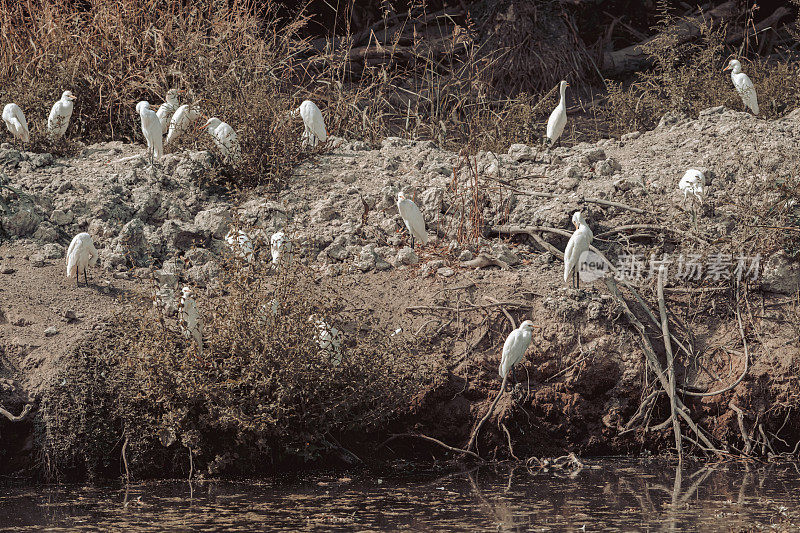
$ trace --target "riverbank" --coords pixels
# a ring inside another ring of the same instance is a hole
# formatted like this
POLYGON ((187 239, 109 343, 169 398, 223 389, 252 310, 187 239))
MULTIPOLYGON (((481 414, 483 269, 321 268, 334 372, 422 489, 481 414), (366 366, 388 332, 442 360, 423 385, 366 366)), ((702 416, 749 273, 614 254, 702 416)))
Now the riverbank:
MULTIPOLYGON (((696 117, 665 116, 656 130, 546 151, 537 146, 513 145, 506 154, 479 153, 469 156, 440 150, 431 142, 387 138, 380 147, 334 138, 322 153, 296 167, 285 188, 277 193, 256 190, 236 199, 200 185, 215 161, 205 151, 168 154, 152 172, 140 158, 118 163, 108 162, 143 152, 141 147, 115 142, 87 146, 76 156, 63 158, 20 152, 5 144, 0 152, 11 186, 22 192, 2 226, 12 239, 0 245, 0 363, 0 403, 13 415, 32 405, 23 422, 0 421, 0 444, 13 472, 67 471, 78 477, 86 475, 86 459, 102 465, 94 474, 114 477, 121 469, 126 427, 117 420, 101 420, 103 436, 81 434, 79 442, 108 442, 108 447, 77 446, 83 455, 58 464, 51 439, 65 429, 55 399, 74 398, 75 375, 103 381, 98 361, 118 369, 121 352, 106 360, 86 346, 123 346, 137 335, 117 329, 116 310, 164 322, 165 338, 180 339, 175 316, 179 286, 193 284, 208 324, 215 325, 233 293, 218 282, 233 264, 224 237, 234 226, 252 234, 259 260, 269 263, 268 237, 280 229, 289 236, 309 287, 324 286, 326 320, 343 333, 342 377, 356 383, 367 361, 361 339, 377 338, 402 348, 404 394, 414 393, 412 402, 393 406, 366 430, 341 429, 335 418, 321 435, 308 434, 314 452, 285 450, 276 434, 265 451, 251 444, 244 464, 220 456, 218 439, 206 454, 191 443, 215 441, 162 405, 138 405, 148 412, 152 434, 135 433, 142 446, 126 448, 129 460, 138 453, 134 475, 170 475, 170 465, 182 472, 176 457, 193 456, 195 473, 233 473, 256 464, 269 471, 278 463, 383 461, 396 457, 426 460, 449 455, 442 447, 407 436, 377 447, 393 434, 420 433, 461 448, 499 390, 497 371, 503 339, 525 318, 539 325, 532 348, 516 370, 518 384, 501 400, 477 441, 477 452, 485 459, 549 455, 660 452, 674 448, 669 401, 646 362, 647 345, 610 287, 600 279, 567 288, 559 253, 566 246, 572 212, 582 209, 595 235, 594 244, 617 271, 622 297, 641 323, 659 365, 667 362, 660 324, 652 323, 622 278, 658 313, 655 273, 660 262, 670 267, 663 287, 676 360, 675 371, 689 418, 714 447, 728 454, 767 455, 793 451, 797 440, 799 335, 797 236, 797 112, 771 122, 725 108, 711 108, 696 117), (63 252, 72 235, 88 230, 100 252, 101 268, 90 272, 90 288, 79 288, 63 275, 63 252), (415 200, 425 214, 432 244, 411 250, 394 202, 400 189, 415 200), (686 201, 676 184, 690 166, 704 171, 708 185, 703 203, 686 201)), ((251 272, 264 296, 282 286, 273 272, 251 272)), ((684 419, 687 453, 703 455, 708 447, 684 419)), ((82 413, 102 418, 107 400, 80 395, 82 413)), ((215 330, 207 328, 211 359, 227 357, 215 330)), ((194 354, 188 342, 172 339, 168 353, 194 354)), ((192 367, 192 380, 220 379, 201 365, 192 367)), ((381 377, 365 379, 376 392, 381 377)))

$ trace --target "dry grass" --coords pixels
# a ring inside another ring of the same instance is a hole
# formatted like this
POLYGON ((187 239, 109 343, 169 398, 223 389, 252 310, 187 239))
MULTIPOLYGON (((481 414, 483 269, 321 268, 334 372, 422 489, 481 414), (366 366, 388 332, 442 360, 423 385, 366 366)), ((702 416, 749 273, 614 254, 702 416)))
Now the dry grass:
POLYGON ((205 345, 202 357, 193 342, 180 335, 175 318, 164 317, 154 310, 143 313, 133 305, 116 320, 100 338, 79 347, 74 360, 56 381, 41 404, 43 456, 53 471, 87 471, 93 476, 119 475, 121 444, 127 439, 127 460, 134 475, 186 475, 190 449, 196 472, 248 474, 338 453, 335 442, 362 442, 366 432, 381 430, 388 421, 410 410, 416 395, 436 375, 436 366, 407 341, 380 332, 363 330, 342 308, 342 300, 332 286, 316 283, 314 273, 297 264, 271 274, 269 258, 243 264, 232 258, 221 270, 221 288, 198 301, 205 321, 205 345), (323 318, 336 328, 359 332, 343 334, 341 365, 333 365, 330 353, 319 348, 311 313, 323 318), (273 297, 278 301, 278 315, 267 310, 273 297), (175 435, 175 443, 164 447, 163 435, 175 435))

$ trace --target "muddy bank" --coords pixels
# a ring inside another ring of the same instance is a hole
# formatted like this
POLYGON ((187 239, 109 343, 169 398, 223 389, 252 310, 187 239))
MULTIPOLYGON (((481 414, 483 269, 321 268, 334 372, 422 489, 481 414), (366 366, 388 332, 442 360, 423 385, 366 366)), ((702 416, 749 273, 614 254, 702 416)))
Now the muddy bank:
MULTIPOLYGON (((334 138, 330 150, 299 166, 284 191, 267 197, 254 193, 240 203, 196 184, 213 164, 213 155, 203 151, 169 154, 153 172, 139 159, 114 164, 108 161, 142 152, 140 147, 116 143, 94 144, 72 159, 20 152, 5 144, 0 154, 10 185, 24 194, 10 196, 12 213, 1 220, 9 239, 0 244, 0 404, 16 415, 29 403, 33 408, 22 423, 0 418, 0 446, 9 470, 39 471, 44 430, 55 421, 43 418, 38 407, 58 389, 69 385, 67 369, 75 364, 77 344, 103 340, 122 295, 161 310, 172 324, 180 285, 195 285, 201 309, 211 309, 222 295, 217 284, 228 248, 222 238, 235 226, 265 240, 280 229, 294 242, 297 259, 337 288, 339 315, 327 317, 344 334, 344 359, 359 335, 397 336, 414 345, 420 358, 435 358, 441 369, 405 411, 368 433, 334 432, 311 461, 355 462, 347 451, 364 461, 448 454, 442 448, 407 437, 377 449, 391 434, 418 432, 461 447, 501 386, 497 373, 502 343, 514 324, 528 318, 541 326, 527 355, 516 369, 517 382, 484 426, 476 448, 484 458, 502 458, 529 455, 660 452, 674 447, 669 402, 646 363, 648 340, 660 365, 667 364, 661 330, 620 280, 621 296, 643 327, 647 340, 601 278, 571 289, 564 282, 561 258, 574 210, 583 210, 596 238, 593 244, 657 315, 654 273, 660 263, 669 266, 664 289, 676 359, 676 380, 689 417, 714 447, 731 453, 774 454, 792 451, 800 436, 797 431, 798 305, 797 141, 800 134, 796 113, 768 122, 725 108, 712 108, 693 118, 666 115, 656 130, 549 151, 514 144, 506 154, 481 153, 468 157, 440 150, 432 143, 389 138, 379 147, 334 138), (90 288, 78 288, 63 276, 63 254, 70 237, 81 230, 93 235, 103 266, 91 272, 90 288), (394 202, 400 189, 417 202, 426 217, 432 244, 411 250, 394 202), (685 201, 676 184, 689 166, 705 171, 708 188, 702 203, 685 201)), ((100 473, 117 475, 123 440, 117 436, 100 473)), ((181 473, 186 467, 172 451, 157 460, 181 473)), ((216 458, 200 455, 193 467, 202 473, 216 458)), ((261 459, 268 469, 279 455, 272 451, 261 459)), ((702 447, 689 443, 686 452, 703 455, 702 447)), ((685 435, 700 440, 685 421, 685 435)), ((269 256, 268 247, 257 247, 255 254, 269 256)))

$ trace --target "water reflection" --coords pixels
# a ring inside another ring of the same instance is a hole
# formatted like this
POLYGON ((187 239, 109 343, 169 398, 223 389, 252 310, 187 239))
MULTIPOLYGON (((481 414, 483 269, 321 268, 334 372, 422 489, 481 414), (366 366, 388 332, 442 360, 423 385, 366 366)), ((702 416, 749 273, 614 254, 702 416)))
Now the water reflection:
POLYGON ((474 469, 441 475, 406 475, 391 477, 364 474, 354 479, 331 476, 279 482, 152 482, 119 486, 37 486, 0 485, 0 529, 70 531, 105 529, 136 531, 163 530, 224 530, 365 531, 375 530, 534 531, 749 531, 763 527, 791 532, 800 526, 800 478, 796 464, 786 463, 757 468, 749 466, 672 466, 664 462, 612 459, 586 462, 584 468, 566 471, 518 466, 474 469))

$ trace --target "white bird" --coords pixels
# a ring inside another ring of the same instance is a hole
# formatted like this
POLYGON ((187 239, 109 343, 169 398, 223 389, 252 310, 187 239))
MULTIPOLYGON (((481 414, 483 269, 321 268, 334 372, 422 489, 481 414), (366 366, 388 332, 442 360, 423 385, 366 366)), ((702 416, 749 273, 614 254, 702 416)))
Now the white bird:
POLYGON ((237 162, 241 157, 241 150, 236 133, 231 126, 215 117, 211 117, 200 129, 206 128, 217 147, 227 162, 237 162))
POLYGON ((759 115, 759 109, 755 87, 747 74, 743 73, 741 68, 741 64, 737 59, 732 59, 723 71, 731 70, 731 78, 734 86, 746 107, 750 109, 755 115, 759 115))
POLYGON ((425 246, 428 241, 428 236, 426 230, 424 218, 418 206, 411 200, 406 198, 402 190, 397 197, 397 204, 399 212, 412 238, 412 248, 414 238, 419 239, 425 246))
POLYGON ((19 139, 23 142, 28 142, 30 138, 28 126, 24 114, 19 106, 14 103, 9 103, 3 108, 2 118, 6 125, 7 129, 11 132, 15 139, 19 139))
POLYGON ((304 100, 297 109, 289 114, 293 117, 301 116, 305 127, 301 137, 303 146, 307 144, 314 148, 320 142, 325 143, 327 140, 327 133, 322 114, 320 110, 315 103, 309 100, 304 100))
POLYGON ((160 121, 162 129, 162 135, 167 134, 170 126, 170 122, 172 117, 180 105, 178 97, 182 91, 175 89, 169 89, 166 94, 165 101, 159 108, 157 112, 157 115, 160 121))
POLYGON ((573 284, 578 288, 580 279, 579 275, 580 267, 579 263, 581 255, 588 250, 593 238, 593 234, 580 211, 577 211, 573 214, 572 221, 576 228, 576 230, 570 238, 564 253, 564 281, 567 282, 571 273, 573 276, 573 284))
POLYGON ((167 136, 164 145, 169 144, 176 140, 183 133, 201 116, 199 109, 188 104, 184 104, 179 107, 172 116, 169 124, 167 136))
POLYGON ((546 134, 547 139, 550 141, 551 146, 559 139, 563 132, 567 121, 565 94, 566 89, 570 85, 565 81, 560 81, 560 99, 558 105, 552 112, 548 120, 546 134))
POLYGON ((199 356, 202 357, 203 353, 203 323, 193 290, 189 286, 184 286, 182 290, 178 313, 179 322, 181 330, 185 338, 193 338, 197 344, 199 356))
POLYGON ((147 144, 148 153, 152 158, 159 159, 163 154, 163 141, 161 123, 156 113, 150 108, 150 104, 146 101, 140 101, 136 106, 136 110, 141 119, 141 128, 147 144))
POLYGON ((252 262, 254 258, 254 246, 250 237, 244 230, 235 230, 231 229, 226 235, 224 239, 232 249, 235 256, 248 262, 252 262))
POLYGON ((504 343, 501 360, 499 367, 499 375, 504 380, 510 369, 514 375, 514 381, 516 381, 514 367, 524 356, 532 340, 532 329, 536 327, 531 320, 526 320, 521 323, 519 327, 511 332, 504 343))
POLYGON ((688 169, 680 181, 678 187, 684 194, 684 205, 688 194, 692 194, 694 198, 702 202, 706 183, 704 175, 701 171, 694 169, 688 169))
POLYGON ((88 288, 87 267, 96 265, 99 256, 92 239, 88 233, 78 233, 72 240, 67 251, 66 258, 66 275, 68 279, 75 275, 76 285, 80 286, 78 277, 81 270, 84 274, 85 284, 88 288))
POLYGON ((68 90, 62 93, 61 99, 52 106, 48 119, 47 126, 48 132, 51 138, 55 139, 63 136, 68 126, 69 121, 73 113, 74 101, 77 98, 68 90))
POLYGON ((330 362, 333 366, 339 366, 342 361, 342 353, 341 349, 342 337, 341 332, 336 328, 327 324, 326 322, 315 315, 310 315, 309 321, 314 322, 318 332, 315 335, 315 339, 320 349, 328 355, 330 362))
POLYGON ((285 255, 291 251, 291 242, 286 237, 283 231, 279 231, 272 235, 270 239, 271 248, 272 262, 274 265, 278 265, 286 260, 285 255))

